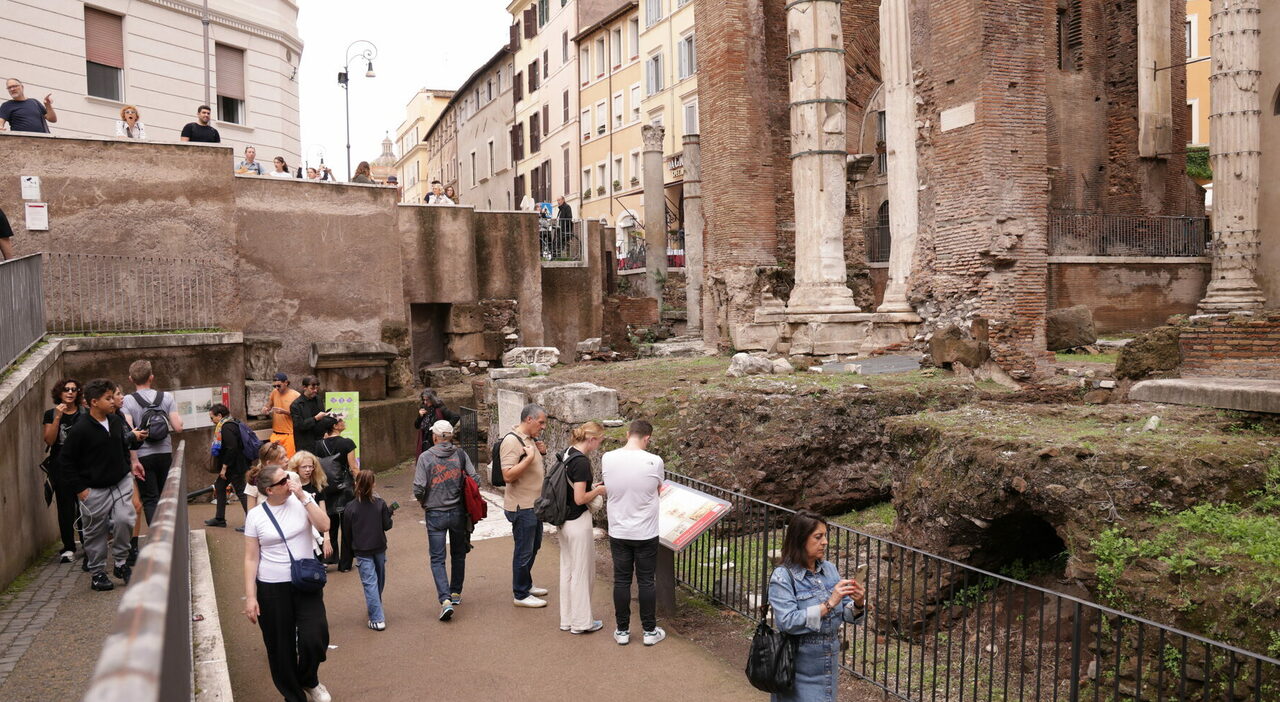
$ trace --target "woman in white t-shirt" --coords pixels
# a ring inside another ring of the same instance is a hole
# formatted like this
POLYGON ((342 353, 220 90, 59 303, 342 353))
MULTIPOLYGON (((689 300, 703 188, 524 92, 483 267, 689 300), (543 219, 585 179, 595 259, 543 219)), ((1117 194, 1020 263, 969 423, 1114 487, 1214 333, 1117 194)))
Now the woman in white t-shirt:
POLYGON ((288 702, 330 702, 330 695, 318 679, 318 666, 325 660, 329 636, 322 591, 306 593, 294 588, 291 576, 291 559, 312 557, 312 528, 326 532, 330 525, 327 513, 303 488, 296 475, 274 465, 265 465, 257 475, 257 488, 264 501, 247 514, 245 526, 245 616, 261 628, 272 678, 277 689, 288 702))

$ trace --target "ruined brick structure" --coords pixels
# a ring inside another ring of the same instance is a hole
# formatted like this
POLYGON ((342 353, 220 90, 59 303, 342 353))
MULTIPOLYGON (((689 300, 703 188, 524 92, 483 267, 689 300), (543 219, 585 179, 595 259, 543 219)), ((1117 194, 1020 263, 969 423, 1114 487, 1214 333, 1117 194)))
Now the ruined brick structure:
MULTIPOLYGON (((925 321, 921 332, 978 317, 988 319, 994 361, 1018 377, 1030 377, 1043 369, 1050 213, 1056 211, 1151 215, 1200 215, 1181 153, 1139 158, 1138 0, 912 0, 909 5, 919 167, 919 225, 909 281, 909 302, 925 321)), ((749 321, 766 288, 784 299, 794 262, 794 211, 792 207, 785 0, 698 4, 700 93, 706 217, 705 339, 722 347, 734 347, 738 326, 749 321)), ((879 0, 844 0, 841 12, 846 53, 848 153, 877 154, 877 112, 882 109, 879 0)), ((851 188, 845 230, 848 282, 863 309, 873 309, 884 289, 868 272, 865 225, 874 224, 886 199, 884 177, 875 158, 851 188)), ((1186 144, 1189 131, 1183 68, 1169 68, 1172 144, 1186 144)), ((1169 54, 1184 57, 1183 3, 1170 3, 1169 54)))
POLYGON ((1179 344, 1182 357, 1181 376, 1186 377, 1227 377, 1280 380, 1280 310, 1259 311, 1251 316, 1221 315, 1204 315, 1193 318, 1193 323, 1183 329, 1179 337, 1179 344))

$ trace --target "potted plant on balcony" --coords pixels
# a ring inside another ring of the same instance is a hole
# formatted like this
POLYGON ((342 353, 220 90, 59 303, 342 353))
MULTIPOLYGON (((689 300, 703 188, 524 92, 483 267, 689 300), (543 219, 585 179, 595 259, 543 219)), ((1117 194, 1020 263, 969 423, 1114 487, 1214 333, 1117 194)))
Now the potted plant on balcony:
POLYGON ((620 180, 613 180, 612 184, 614 191, 619 191, 622 189, 620 180))
POLYGON ((630 180, 630 185, 633 187, 640 185, 640 180, 638 176, 633 176, 630 180))
POLYGON ((582 196, 582 200, 586 201, 590 199, 591 197, 591 190, 587 189, 583 191, 582 196))
POLYGON ((599 196, 603 196, 606 192, 606 188, 602 185, 603 186, 599 186, 596 190, 596 194, 599 196))

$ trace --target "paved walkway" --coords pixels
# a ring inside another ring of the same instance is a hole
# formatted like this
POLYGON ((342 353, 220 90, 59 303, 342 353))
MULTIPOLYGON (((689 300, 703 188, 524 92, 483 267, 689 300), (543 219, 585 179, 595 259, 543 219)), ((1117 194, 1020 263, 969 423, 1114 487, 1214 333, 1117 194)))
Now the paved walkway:
MULTIPOLYGON (((469 556, 464 600, 450 623, 439 622, 437 601, 429 571, 426 532, 411 494, 407 473, 379 475, 379 493, 404 505, 389 536, 386 632, 367 630, 364 600, 357 573, 332 573, 325 594, 332 646, 320 676, 336 700, 446 700, 453 702, 505 699, 515 702, 558 702, 580 696, 612 700, 698 699, 705 702, 755 700, 765 697, 748 686, 742 673, 668 629, 669 639, 651 648, 640 644, 638 617, 633 614, 633 643, 621 648, 612 640, 610 583, 598 575, 594 595, 596 616, 607 623, 604 630, 583 637, 558 631, 558 549, 553 537, 545 540, 535 567, 535 582, 552 589, 549 607, 537 610, 519 609, 511 605, 510 577, 511 539, 505 535, 477 542, 469 556)), ((236 702, 279 700, 267 670, 260 630, 243 617, 242 535, 230 529, 209 529, 210 552, 236 702)), ((199 505, 191 509, 191 524, 200 525, 212 508, 199 505)), ((493 533, 500 533, 504 518, 491 506, 493 533)), ((227 513, 231 527, 241 524, 243 513, 237 508, 227 513)))

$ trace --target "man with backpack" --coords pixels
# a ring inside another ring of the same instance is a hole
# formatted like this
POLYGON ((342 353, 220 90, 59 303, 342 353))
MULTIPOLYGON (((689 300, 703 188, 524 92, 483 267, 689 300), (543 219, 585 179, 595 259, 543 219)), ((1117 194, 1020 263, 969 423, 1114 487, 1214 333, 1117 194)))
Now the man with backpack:
POLYGON ((129 375, 136 389, 125 398, 123 408, 130 427, 148 431, 142 446, 133 451, 133 474, 138 483, 147 525, 151 523, 172 462, 172 442, 170 434, 183 431, 183 422, 176 410, 172 394, 152 388, 155 379, 151 362, 145 359, 136 361, 129 366, 129 375))
POLYGON ((441 608, 439 621, 450 621, 456 606, 460 605, 465 573, 465 560, 469 545, 470 522, 464 499, 465 479, 479 480, 468 454, 453 444, 454 428, 447 420, 438 420, 430 428, 433 446, 418 457, 413 484, 413 494, 424 508, 429 542, 431 567, 441 608), (452 574, 446 572, 445 554, 446 536, 449 543, 452 574))
POLYGON ((493 472, 495 478, 500 478, 504 487, 504 514, 512 526, 514 544, 513 559, 513 585, 514 605, 518 607, 539 608, 548 604, 541 597, 547 594, 547 589, 533 586, 532 569, 542 541, 542 525, 534 510, 535 503, 541 495, 545 471, 544 457, 547 450, 545 444, 537 439, 547 424, 546 412, 538 404, 528 404, 522 409, 519 424, 506 434, 498 445, 499 471, 493 472))
POLYGON ((245 490, 245 475, 249 465, 258 452, 261 444, 246 424, 231 417, 229 408, 219 402, 210 408, 209 418, 215 424, 214 439, 211 451, 219 472, 214 487, 216 502, 216 516, 203 522, 207 527, 226 527, 225 514, 227 502, 227 486, 232 486, 244 510, 248 515, 248 505, 245 490))

